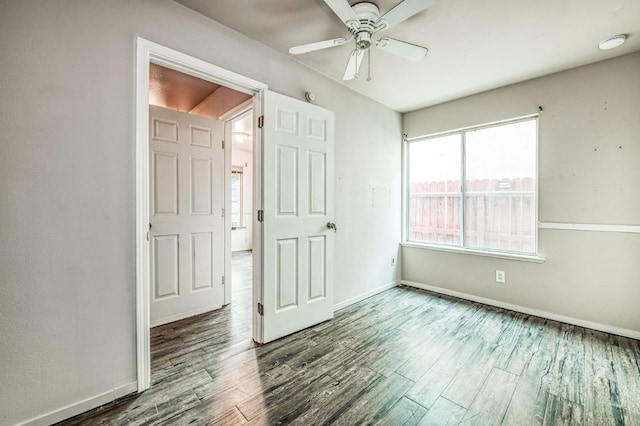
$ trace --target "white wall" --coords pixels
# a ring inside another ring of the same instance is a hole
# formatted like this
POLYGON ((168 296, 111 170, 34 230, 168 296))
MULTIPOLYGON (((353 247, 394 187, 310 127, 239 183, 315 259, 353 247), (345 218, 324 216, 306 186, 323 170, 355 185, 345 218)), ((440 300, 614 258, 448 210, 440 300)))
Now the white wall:
MULTIPOLYGON (((404 118, 404 131, 411 137, 535 113, 540 105, 544 109, 539 119, 539 221, 546 222, 627 225, 640 225, 640 54, 636 53, 522 83, 406 114, 404 118)), ((603 328, 640 336, 640 234, 540 229, 539 234, 539 251, 548 261, 539 264, 403 247, 402 279, 549 313, 599 325, 603 328), (506 270, 507 285, 495 284, 494 269, 506 270)))
POLYGON ((0 17, 0 139, 2 151, 0 161, 0 349, 0 425, 23 422, 71 406, 66 415, 73 415, 79 401, 105 401, 130 390, 135 380, 134 227, 135 42, 137 35, 268 84, 271 90, 301 99, 306 90, 316 93, 317 104, 336 111, 336 276, 335 303, 346 303, 396 279, 396 270, 389 265, 390 256, 396 255, 400 234, 400 115, 313 72, 294 61, 168 0, 58 1, 2 1, 0 17))
POLYGON ((239 227, 231 231, 232 247, 232 251, 252 250, 252 243, 253 199, 253 152, 234 149, 232 152, 232 166, 243 167, 243 227, 239 227))

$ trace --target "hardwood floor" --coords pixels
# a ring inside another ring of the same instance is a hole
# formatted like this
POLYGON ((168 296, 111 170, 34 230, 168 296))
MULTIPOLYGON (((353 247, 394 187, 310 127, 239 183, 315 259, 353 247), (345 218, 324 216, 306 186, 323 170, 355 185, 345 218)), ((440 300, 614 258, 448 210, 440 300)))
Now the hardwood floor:
MULTIPOLYGON (((288 424, 481 425, 575 425, 640 425, 640 342, 634 340, 401 286, 397 287, 337 312, 333 320, 259 347, 250 342, 250 301, 227 308, 152 329, 152 388, 135 397, 130 397, 68 420, 63 425, 185 425, 288 424)), ((234 259, 235 268, 246 268, 246 257, 234 259)))

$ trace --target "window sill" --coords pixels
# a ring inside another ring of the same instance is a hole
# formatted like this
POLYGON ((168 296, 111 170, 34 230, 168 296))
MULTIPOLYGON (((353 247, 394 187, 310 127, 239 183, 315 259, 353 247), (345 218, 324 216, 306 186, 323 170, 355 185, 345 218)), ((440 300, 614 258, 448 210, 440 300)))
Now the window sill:
POLYGON ((546 259, 542 257, 534 255, 527 255, 504 253, 476 250, 467 248, 443 246, 430 244, 425 244, 410 242, 402 242, 400 247, 406 247, 430 250, 450 252, 463 254, 467 254, 488 257, 537 263, 544 263, 546 259))

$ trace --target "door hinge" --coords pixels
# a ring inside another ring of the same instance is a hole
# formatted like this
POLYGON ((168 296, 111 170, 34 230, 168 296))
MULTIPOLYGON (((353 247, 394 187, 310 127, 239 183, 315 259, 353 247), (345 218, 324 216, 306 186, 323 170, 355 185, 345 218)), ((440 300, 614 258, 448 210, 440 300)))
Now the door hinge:
POLYGON ((258 303, 258 314, 260 315, 264 315, 264 308, 262 303, 258 303))
POLYGON ((225 142, 223 139, 221 142, 221 147, 224 151, 225 147, 225 142))
POLYGON ((221 285, 224 285, 225 283, 225 276, 222 276, 221 279, 221 285))
POLYGON ((223 207, 221 210, 221 217, 224 218, 225 216, 225 210, 223 207))
POLYGON ((258 210, 258 220, 259 222, 263 222, 264 220, 264 211, 262 210, 258 210))
POLYGON ((263 128, 264 126, 264 115, 260 115, 262 116, 258 117, 258 128, 263 128))

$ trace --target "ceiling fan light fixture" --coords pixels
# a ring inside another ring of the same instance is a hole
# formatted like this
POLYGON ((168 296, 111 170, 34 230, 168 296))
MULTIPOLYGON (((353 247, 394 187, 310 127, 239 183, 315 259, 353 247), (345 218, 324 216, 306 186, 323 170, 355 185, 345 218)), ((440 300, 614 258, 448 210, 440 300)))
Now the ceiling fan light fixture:
POLYGON ((363 50, 365 50, 369 48, 371 44, 371 33, 364 31, 358 33, 356 38, 356 42, 358 49, 363 50))
POLYGON ((622 34, 620 34, 604 40, 599 43, 599 49, 602 50, 608 50, 613 49, 620 46, 621 45, 626 41, 626 35, 622 34))

